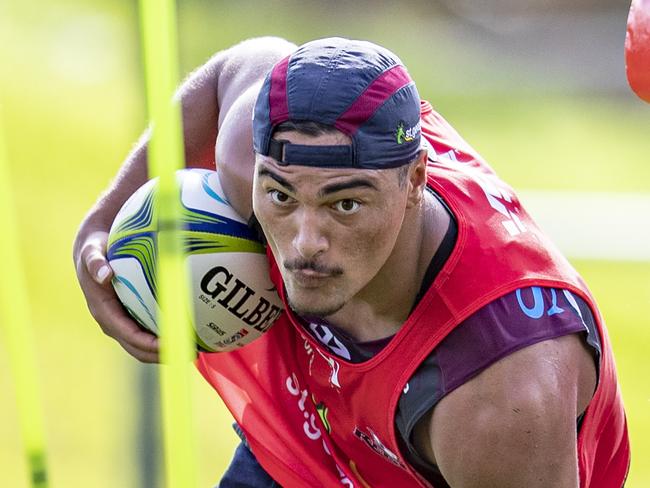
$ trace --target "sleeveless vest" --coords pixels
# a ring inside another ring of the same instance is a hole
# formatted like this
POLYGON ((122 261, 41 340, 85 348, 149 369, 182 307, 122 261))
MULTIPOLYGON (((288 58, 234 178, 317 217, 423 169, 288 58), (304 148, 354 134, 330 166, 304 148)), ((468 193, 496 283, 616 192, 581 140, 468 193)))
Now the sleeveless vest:
MULTIPOLYGON (((369 361, 354 364, 332 354, 306 331, 288 308, 264 336, 241 349, 227 353, 201 353, 197 361, 199 370, 218 392, 241 427, 259 463, 280 484, 287 487, 325 486, 372 487, 414 487, 431 486, 408 464, 400 453, 394 419, 397 402, 417 367, 450 331, 473 313, 496 298, 523 286, 542 286, 564 288, 582 297, 591 307, 602 341, 599 385, 583 419, 577 445, 581 487, 621 488, 630 462, 626 423, 610 343, 600 314, 583 280, 530 218, 512 190, 425 101, 422 106, 422 132, 430 146, 429 186, 442 197, 458 222, 458 236, 454 250, 430 288, 390 343, 369 361)), ((282 298, 285 290, 277 264, 269 251, 272 279, 282 298)))

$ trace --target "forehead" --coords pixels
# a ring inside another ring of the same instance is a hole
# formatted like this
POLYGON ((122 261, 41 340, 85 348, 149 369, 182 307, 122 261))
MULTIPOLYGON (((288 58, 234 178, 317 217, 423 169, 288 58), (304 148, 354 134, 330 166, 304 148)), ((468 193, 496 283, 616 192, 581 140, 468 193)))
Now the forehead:
POLYGON ((384 189, 391 179, 392 170, 382 170, 347 168, 326 168, 297 165, 280 165, 273 158, 257 154, 255 168, 256 177, 271 177, 276 176, 290 184, 297 189, 319 188, 325 185, 344 182, 354 180, 367 182, 377 189, 384 189))

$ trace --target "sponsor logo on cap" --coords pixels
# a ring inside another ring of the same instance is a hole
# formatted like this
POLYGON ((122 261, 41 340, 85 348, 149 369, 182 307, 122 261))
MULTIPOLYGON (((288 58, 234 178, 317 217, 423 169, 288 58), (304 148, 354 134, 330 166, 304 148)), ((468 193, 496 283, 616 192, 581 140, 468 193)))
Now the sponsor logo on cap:
POLYGON ((420 121, 414 126, 405 130, 404 121, 400 121, 397 128, 396 133, 396 137, 397 143, 401 145, 406 142, 412 142, 418 135, 421 129, 421 125, 420 121))

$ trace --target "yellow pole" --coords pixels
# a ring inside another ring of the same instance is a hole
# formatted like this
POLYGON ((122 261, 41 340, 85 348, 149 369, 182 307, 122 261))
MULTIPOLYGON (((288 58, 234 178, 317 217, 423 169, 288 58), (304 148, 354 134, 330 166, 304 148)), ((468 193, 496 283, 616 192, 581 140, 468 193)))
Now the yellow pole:
POLYGON ((197 485, 194 426, 192 420, 190 376, 195 355, 194 336, 188 321, 188 286, 178 226, 181 210, 179 191, 175 181, 174 171, 183 167, 183 148, 180 109, 177 103, 171 101, 178 82, 177 29, 174 0, 140 0, 141 23, 144 51, 146 90, 149 115, 152 125, 152 135, 148 151, 150 176, 159 178, 158 199, 159 207, 158 262, 158 300, 161 306, 161 315, 158 319, 161 333, 161 355, 163 364, 160 368, 165 470, 167 486, 173 488, 190 488, 197 485))
POLYGON ((3 231, 0 240, 0 261, 2 265, 0 276, 0 325, 4 326, 10 365, 14 379, 20 424, 32 487, 37 488, 44 488, 48 486, 47 477, 44 428, 37 374, 36 362, 25 276, 23 270, 12 196, 13 190, 10 183, 6 149, 4 145, 2 118, 0 113, 0 227, 3 231))

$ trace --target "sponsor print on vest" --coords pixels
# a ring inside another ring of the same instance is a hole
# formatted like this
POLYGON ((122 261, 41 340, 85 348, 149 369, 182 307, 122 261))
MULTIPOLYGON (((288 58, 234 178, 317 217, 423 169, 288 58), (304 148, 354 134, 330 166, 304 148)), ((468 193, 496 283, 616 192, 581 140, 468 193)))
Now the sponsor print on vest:
MULTIPOLYGON (((565 311, 558 304, 556 289, 551 289, 551 303, 547 306, 545 303, 542 291, 540 287, 532 287, 528 290, 524 290, 520 289, 516 290, 516 297, 521 310, 524 314, 533 319, 539 319, 545 313, 550 316, 562 313, 565 311), (522 292, 529 292, 532 296, 532 304, 530 307, 527 303, 531 302, 530 297, 524 297, 522 292)), ((562 290, 563 295, 582 321, 583 325, 587 328, 583 317, 577 302, 569 290, 562 290)))
MULTIPOLYGON (((340 389, 341 385, 339 381, 339 373, 340 365, 336 359, 327 356, 317 349, 316 350, 319 355, 327 364, 330 370, 329 381, 330 386, 334 388, 340 389)), ((310 376, 312 375, 312 367, 315 357, 316 359, 315 351, 306 339, 304 342, 304 347, 305 351, 309 357, 309 367, 308 371, 310 376)))
POLYGON ((511 236, 515 236, 528 230, 517 214, 518 209, 514 208, 512 199, 507 189, 502 187, 498 178, 480 174, 482 175, 475 175, 475 180, 479 185, 483 191, 491 207, 505 217, 502 224, 511 236))
MULTIPOLYGON (((306 437, 318 444, 319 439, 323 450, 328 456, 332 456, 331 452, 326 442, 321 430, 316 421, 316 416, 308 411, 307 401, 310 396, 309 391, 301 388, 295 373, 286 378, 285 385, 288 392, 297 399, 297 408, 303 413, 305 420, 303 424, 303 431, 306 437)), ((321 403, 317 403, 312 394, 311 400, 320 418, 325 420, 323 423, 329 434, 331 427, 327 418, 327 408, 321 403)), ((339 476, 339 480, 341 484, 350 488, 355 488, 354 484, 335 461, 335 465, 339 476)))
POLYGON ((501 223, 512 237, 527 231, 527 228, 518 216, 518 205, 514 204, 510 191, 496 175, 490 175, 483 172, 474 170, 459 161, 454 150, 450 150, 444 153, 438 154, 430 143, 423 137, 422 149, 427 149, 428 159, 433 162, 443 160, 467 171, 472 171, 472 177, 477 184, 481 187, 490 206, 506 218, 501 223))
POLYGON ((402 463, 397 455, 385 446, 375 433, 370 427, 366 427, 365 431, 356 426, 353 432, 355 436, 366 444, 370 448, 384 459, 401 468, 406 469, 406 466, 402 463))
POLYGON ((351 360, 351 353, 346 347, 333 333, 326 325, 313 322, 308 325, 315 337, 333 353, 349 361, 351 360))

